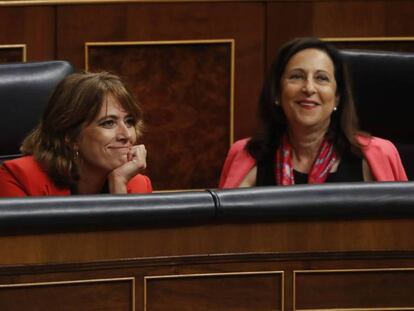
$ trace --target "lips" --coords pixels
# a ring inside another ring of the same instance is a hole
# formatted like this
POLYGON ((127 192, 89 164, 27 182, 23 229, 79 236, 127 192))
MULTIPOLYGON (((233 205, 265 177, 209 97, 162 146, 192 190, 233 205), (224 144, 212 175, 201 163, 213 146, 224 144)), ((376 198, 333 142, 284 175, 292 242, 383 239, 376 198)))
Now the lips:
POLYGON ((319 103, 313 100, 304 99, 304 100, 297 101, 296 103, 300 105, 302 108, 310 110, 315 108, 320 105, 319 103))
POLYGON ((127 154, 129 151, 131 147, 129 146, 111 146, 107 148, 113 151, 117 152, 121 154, 127 154))

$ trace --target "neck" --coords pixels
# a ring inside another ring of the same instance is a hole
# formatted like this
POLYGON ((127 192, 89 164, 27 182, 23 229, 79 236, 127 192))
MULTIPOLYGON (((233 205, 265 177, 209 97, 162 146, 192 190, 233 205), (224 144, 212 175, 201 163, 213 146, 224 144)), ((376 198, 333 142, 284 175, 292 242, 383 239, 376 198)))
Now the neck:
POLYGON ((90 169, 88 169, 80 167, 80 178, 77 184, 77 190, 79 194, 95 194, 100 193, 103 187, 106 180, 106 175, 104 175, 100 172, 93 171, 90 169))
POLYGON ((298 130, 290 129, 288 131, 289 140, 293 150, 292 158, 293 164, 294 169, 300 172, 307 173, 309 172, 318 154, 321 145, 325 137, 326 131, 327 130, 319 131, 298 130))

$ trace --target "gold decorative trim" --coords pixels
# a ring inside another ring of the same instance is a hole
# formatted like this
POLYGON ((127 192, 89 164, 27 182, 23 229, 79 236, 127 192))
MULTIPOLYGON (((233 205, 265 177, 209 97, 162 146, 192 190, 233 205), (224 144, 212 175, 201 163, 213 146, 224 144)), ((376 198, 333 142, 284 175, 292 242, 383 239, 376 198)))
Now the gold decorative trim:
POLYGON ((365 269, 332 269, 312 270, 295 270, 292 272, 297 273, 301 273, 306 274, 306 273, 310 274, 315 273, 328 273, 337 272, 341 273, 354 272, 380 272, 401 271, 414 271, 414 268, 367 268, 365 269))
POLYGON ((27 45, 25 44, 11 44, 9 45, 0 45, 0 49, 12 49, 21 48, 22 50, 22 62, 26 62, 27 60, 27 45))
POLYGON ((230 146, 233 144, 234 140, 234 91, 235 71, 235 41, 236 40, 232 39, 231 44, 231 70, 230 75, 231 73, 230 84, 230 135, 230 146))
POLYGON ((143 46, 158 45, 178 45, 211 44, 230 44, 231 54, 230 67, 230 123, 229 144, 230 147, 234 141, 234 81, 235 77, 234 73, 235 69, 235 39, 209 39, 207 40, 179 40, 157 41, 129 41, 89 42, 85 42, 85 70, 89 72, 89 47, 102 46, 134 46, 139 45, 143 46))
POLYGON ((293 310, 300 311, 399 311, 410 310, 414 310, 414 308, 346 308, 340 309, 334 308, 336 309, 328 308, 326 309, 295 309, 293 310))
POLYGON ((414 37, 329 37, 325 38, 321 38, 321 40, 329 42, 387 42, 387 41, 391 42, 410 41, 414 41, 414 37))
POLYGON ((212 273, 190 274, 168 275, 148 276, 144 276, 144 311, 147 311, 147 281, 156 279, 189 278, 211 277, 218 276, 236 276, 243 275, 241 276, 248 275, 280 275, 281 285, 281 293, 280 291, 281 298, 281 302, 280 311, 284 311, 284 289, 285 285, 284 275, 284 271, 250 271, 248 272, 239 272, 217 273, 212 273))
POLYGON ((312 309, 296 309, 296 274, 331 273, 344 273, 367 272, 382 272, 405 271, 414 271, 414 268, 371 268, 369 269, 339 269, 305 270, 293 270, 293 277, 293 310, 298 311, 386 311, 409 310, 414 310, 414 307, 393 307, 359 308, 334 308, 312 309))
MULTIPOLYGON (((60 5, 83 4, 107 4, 130 3, 179 3, 216 2, 240 2, 244 0, 2 0, 0 2, 0 6, 17 6, 40 5, 60 5)), ((269 2, 269 0, 250 0, 250 2, 259 2, 257 3, 269 2)))
POLYGON ((29 287, 42 286, 59 285, 75 284, 98 283, 120 282, 129 281, 132 283, 131 289, 131 299, 132 311, 135 311, 136 300, 135 299, 135 277, 125 277, 123 278, 117 278, 97 279, 75 280, 67 281, 63 281, 41 282, 30 283, 10 284, 0 284, 0 290, 3 288, 10 288, 29 287))

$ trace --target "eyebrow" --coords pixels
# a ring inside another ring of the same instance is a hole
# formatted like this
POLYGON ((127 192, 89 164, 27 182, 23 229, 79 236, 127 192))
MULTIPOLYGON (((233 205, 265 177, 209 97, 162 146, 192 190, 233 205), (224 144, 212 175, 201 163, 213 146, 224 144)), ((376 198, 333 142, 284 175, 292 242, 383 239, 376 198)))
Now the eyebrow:
MULTIPOLYGON (((296 67, 291 69, 287 72, 298 71, 304 72, 307 71, 302 68, 300 68, 296 67)), ((317 71, 316 69, 316 73, 322 72, 330 74, 329 73, 329 71, 322 69, 318 69, 317 71)))
MULTIPOLYGON (((98 119, 98 122, 102 121, 106 119, 119 119, 120 117, 116 115, 106 115, 98 119)), ((132 117, 132 114, 128 114, 123 118, 127 118, 132 117)))
POLYGON ((108 119, 118 119, 118 116, 114 115, 104 115, 104 116, 98 119, 98 121, 100 121, 108 119))

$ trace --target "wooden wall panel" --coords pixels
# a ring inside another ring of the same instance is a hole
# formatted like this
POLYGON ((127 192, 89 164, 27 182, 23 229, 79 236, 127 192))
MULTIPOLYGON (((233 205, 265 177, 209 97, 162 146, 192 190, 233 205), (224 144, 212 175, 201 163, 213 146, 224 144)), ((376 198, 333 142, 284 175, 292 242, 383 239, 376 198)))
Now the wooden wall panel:
POLYGON ((233 83, 232 79, 233 65, 233 42, 228 40, 223 42, 215 41, 148 43, 119 43, 115 45, 88 45, 88 68, 93 71, 107 70, 122 76, 132 88, 142 106, 144 112, 145 130, 141 142, 145 144, 148 151, 147 168, 146 174, 151 177, 154 189, 175 189, 216 187, 223 160, 229 147, 231 132, 231 117, 233 83))
POLYGON ((147 311, 167 310, 174 306, 174 309, 185 311, 191 311, 214 310, 220 311, 229 310, 236 310, 240 311, 245 310, 282 310, 283 298, 283 274, 270 272, 241 272, 239 273, 225 273, 192 275, 154 276, 145 278, 146 289, 145 294, 147 311))
MULTIPOLYGON (((207 303, 195 306, 194 310, 207 306, 204 310, 220 310, 220 300, 225 310, 280 310, 280 302, 284 304, 283 310, 293 310, 294 291, 293 287, 294 271, 303 270, 315 272, 315 278, 300 281, 302 285, 314 286, 319 289, 327 287, 324 278, 318 278, 318 270, 349 270, 364 269, 385 270, 391 267, 403 270, 412 270, 414 254, 412 250, 387 252, 379 251, 351 252, 288 252, 280 251, 262 253, 259 244, 252 253, 237 254, 227 251, 215 255, 169 256, 146 258, 132 258, 122 254, 116 259, 90 262, 81 260, 73 263, 65 263, 65 253, 53 262, 45 261, 40 264, 14 265, 0 265, 0 297, 7 300, 16 296, 1 296, 2 285, 36 283, 59 282, 63 280, 89 280, 106 278, 111 279, 130 277, 135 278, 135 311, 143 311, 145 303, 144 298, 147 297, 147 311, 169 304, 164 310, 180 310, 185 301, 192 307, 194 302, 207 303), (284 281, 282 298, 280 284, 283 270, 284 281), (210 298, 215 301, 210 302, 210 306, 215 306, 208 309, 210 298), (262 300, 256 302, 251 297, 262 300)), ((114 304, 107 303, 108 308, 118 305, 123 311, 130 292, 129 281, 104 284, 87 284, 86 288, 79 285, 72 287, 62 284, 63 288, 72 299, 67 305, 83 307, 84 299, 90 295, 91 301, 87 303, 88 310, 107 310, 103 307, 99 309, 99 299, 109 297, 114 304)), ((394 287, 405 286, 403 293, 400 297, 406 299, 408 291, 414 292, 412 277, 392 273, 382 281, 405 282, 394 284, 394 287)), ((332 291, 329 287, 327 293, 338 293, 338 303, 345 301, 341 293, 348 294, 352 287, 339 276, 337 285, 333 279, 341 273, 334 273, 327 279, 334 284, 332 291)), ((367 278, 361 274, 364 279, 361 285, 368 284, 372 290, 372 281, 377 279, 374 283, 379 290, 368 297, 373 304, 385 301, 381 291, 387 289, 388 284, 382 285, 375 276, 367 278)), ((316 292, 311 288, 308 293, 301 290, 302 303, 306 299, 317 302, 322 301, 324 292, 317 292, 318 296, 309 297, 316 292)), ((47 304, 48 296, 30 293, 32 289, 36 291, 40 288, 36 286, 31 289, 25 288, 28 297, 39 297, 38 305, 47 304)), ((67 247, 78 253, 78 243, 89 243, 81 238, 67 247)), ((131 247, 140 248, 136 244, 126 241, 131 247)), ((263 236, 259 234, 255 237, 258 242, 263 236)), ((237 237, 240 243, 245 235, 237 237)), ((58 285, 52 287, 54 294, 58 285)), ((394 298, 395 291, 390 291, 394 298)), ((108 248, 114 246, 108 243, 108 248)), ((330 303, 336 303, 331 298, 330 303)), ((38 310, 29 308, 25 310, 38 310)))
POLYGON ((21 311, 25 310, 38 311, 49 310, 47 311, 92 310, 123 311, 129 311, 133 310, 134 302, 133 279, 116 279, 112 280, 84 280, 53 282, 46 282, 42 283, 36 282, 25 284, 4 284, 0 285, 0 310, 5 311, 21 311))
POLYGON ((21 265, 60 262, 99 261, 115 259, 119 257, 128 258, 160 257, 165 256, 184 256, 196 254, 245 253, 257 251, 264 252, 325 252, 373 250, 414 250, 414 239, 404 239, 400 238, 414 236, 414 219, 394 219, 392 223, 386 220, 371 220, 349 221, 303 221, 287 222, 283 221, 270 223, 226 224, 180 226, 172 224, 168 227, 156 228, 127 228, 117 231, 97 230, 91 227, 89 231, 81 233, 75 232, 59 233, 46 231, 44 235, 31 234, 8 236, 4 234, 0 236, 0 265, 6 265, 17 264, 21 265))
POLYGON ((396 310, 407 308, 414 311, 414 298, 411 286, 414 282, 414 273, 413 269, 383 269, 377 270, 373 269, 371 270, 336 270, 326 271, 298 271, 294 274, 296 275, 295 290, 296 310, 307 309, 316 309, 320 310, 341 309, 350 308, 356 310, 368 308, 376 308, 376 310, 383 310, 389 308, 396 310))
MULTIPOLYGON (((413 37, 412 16, 414 16, 414 6, 412 0, 351 0, 347 1, 337 0, 241 1, 173 1, 114 3, 110 4, 100 3, 59 5, 54 2, 49 5, 9 6, 3 4, 0 8, 0 30, 0 44, 27 44, 27 61, 54 59, 67 59, 80 69, 85 67, 84 50, 85 42, 140 41, 227 39, 235 39, 234 138, 239 139, 253 134, 257 123, 256 113, 258 98, 265 73, 278 48, 285 42, 295 37, 312 35, 322 37, 360 37, 364 38, 379 37, 413 37)), ((207 176, 193 171, 197 169, 190 161, 186 167, 188 174, 197 175, 197 181, 185 178, 180 182, 166 178, 156 185, 159 189, 183 189, 212 187, 217 185, 219 172, 218 159, 207 176)), ((157 154, 162 154, 162 149, 151 151, 157 154)), ((216 156, 223 161, 225 157, 221 154, 216 156)), ((205 146, 205 150, 210 150, 211 144, 205 146)), ((148 131, 147 136, 156 135, 148 131)), ((163 90, 157 90, 161 97, 163 90)))
POLYGON ((281 45, 285 42, 296 37, 308 36, 327 37, 396 37, 413 36, 414 32, 411 26, 414 9, 412 1, 406 0, 384 1, 349 1, 333 0, 331 1, 310 1, 268 2, 267 7, 268 16, 267 21, 266 45, 267 49, 267 63, 270 64, 281 45))
POLYGON ((52 6, 24 6, 22 7, 0 7, 0 45, 21 44, 26 44, 27 48, 27 61, 38 61, 55 59, 55 8, 52 6))
POLYGON ((235 63, 235 121, 235 139, 250 135, 255 125, 256 103, 262 82, 264 59, 264 45, 265 7, 259 2, 243 2, 225 2, 207 3, 188 2, 178 3, 152 3, 108 5, 61 6, 57 7, 57 27, 58 33, 57 52, 58 57, 72 61, 78 67, 84 67, 83 53, 84 42, 105 41, 149 41, 172 40, 234 39, 236 47, 235 63), (91 16, 95 17, 91 24, 91 16))
MULTIPOLYGON (((235 139, 250 135, 255 123, 256 103, 262 81, 264 54, 263 30, 264 24, 264 7, 258 3, 217 3, 213 5, 208 3, 144 3, 133 5, 109 5, 63 6, 57 8, 58 35, 57 52, 58 58, 67 59, 79 67, 85 67, 84 54, 85 42, 140 41, 185 40, 200 40, 235 39, 235 89, 234 110, 236 123, 234 129, 235 139), (92 24, 90 16, 95 16, 92 24)), ((197 171, 201 167, 192 161, 182 168, 194 177, 182 176, 180 170, 174 171, 174 165, 182 160, 178 157, 172 162, 167 159, 162 159, 163 163, 160 167, 160 177, 155 175, 157 190, 170 189, 182 189, 216 187, 221 168, 229 145, 229 139, 223 135, 220 141, 211 141, 208 137, 211 131, 224 130, 229 126, 227 116, 201 129, 201 123, 186 132, 180 139, 187 137, 192 139, 186 139, 187 148, 182 150, 184 160, 189 158, 184 153, 199 139, 204 135, 208 142, 201 149, 199 153, 213 153, 215 144, 225 146, 226 152, 221 150, 210 167, 209 159, 205 159, 202 165, 207 170, 197 171), (158 181, 162 176, 161 167, 170 166, 169 170, 177 175, 174 179, 165 176, 162 181, 158 181)), ((195 103, 202 104, 216 99, 208 94, 193 92, 190 99, 195 103)), ((151 91, 158 96, 147 100, 156 102, 158 98, 167 98, 166 86, 159 85, 151 91)), ((149 152, 162 155, 164 147, 159 144, 149 152)), ((170 139, 170 133, 165 132, 159 139, 170 139)), ((146 135, 158 135, 149 130, 146 135)), ((202 63, 200 66, 194 70, 202 70, 202 63)), ((214 109, 215 104, 211 104, 209 109, 214 109)), ((131 83, 139 83, 139 78, 131 83)), ((176 123, 177 129, 182 125, 176 123)), ((158 118, 164 118, 161 113, 158 118)))
POLYGON ((0 64, 19 62, 25 61, 26 59, 26 49, 25 45, 0 45, 0 64))

